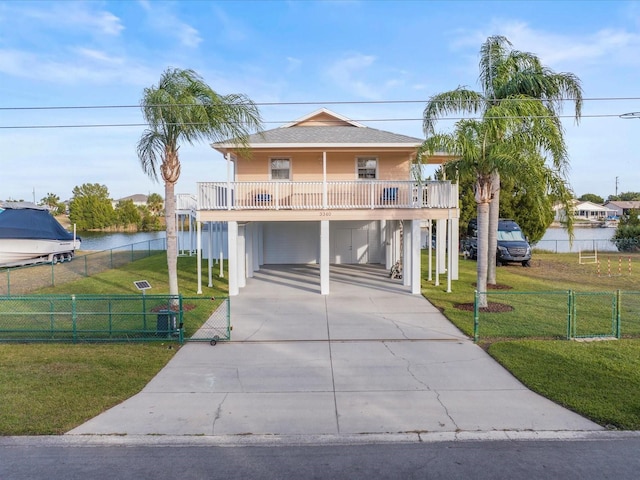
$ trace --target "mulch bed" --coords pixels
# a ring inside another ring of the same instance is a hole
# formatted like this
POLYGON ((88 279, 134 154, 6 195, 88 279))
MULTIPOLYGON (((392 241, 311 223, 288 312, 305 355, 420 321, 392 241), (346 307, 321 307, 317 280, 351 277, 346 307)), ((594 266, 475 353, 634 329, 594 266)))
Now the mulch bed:
MULTIPOLYGON (((487 284, 487 290, 507 290, 512 289, 512 287, 508 285, 500 284, 487 284)), ((478 285, 474 282, 472 285, 475 287, 478 285)))
MULTIPOLYGON (((488 302, 488 306, 479 308, 479 311, 485 313, 501 313, 513 311, 513 307, 510 305, 494 302, 488 302)), ((457 309, 465 311, 474 311, 474 303, 461 303, 454 306, 457 309)))
MULTIPOLYGON (((481 307, 478 311, 485 313, 501 313, 513 311, 513 307, 510 305, 494 302, 488 302, 488 307, 481 307)), ((460 310, 467 311, 474 311, 474 302, 470 303, 463 303, 454 305, 455 308, 460 310)), ((487 290, 508 290, 513 288, 508 285, 500 284, 487 284, 487 290)), ((477 287, 477 283, 471 284, 475 287, 477 287)))

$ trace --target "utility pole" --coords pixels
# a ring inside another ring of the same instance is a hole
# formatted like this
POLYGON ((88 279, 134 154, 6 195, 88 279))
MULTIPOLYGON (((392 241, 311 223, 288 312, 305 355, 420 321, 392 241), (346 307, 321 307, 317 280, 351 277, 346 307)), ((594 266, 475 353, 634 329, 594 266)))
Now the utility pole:
MULTIPOLYGON (((640 119, 640 112, 631 112, 619 115, 620 118, 625 119, 640 119)), ((618 187, 618 177, 616 177, 616 195, 617 197, 618 187)))

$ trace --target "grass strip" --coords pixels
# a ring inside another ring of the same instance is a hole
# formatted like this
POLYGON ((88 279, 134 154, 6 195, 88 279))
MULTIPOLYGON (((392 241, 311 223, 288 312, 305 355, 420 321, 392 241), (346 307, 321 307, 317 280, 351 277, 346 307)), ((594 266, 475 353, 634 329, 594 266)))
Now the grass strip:
POLYGON ((606 427, 618 429, 639 430, 640 424, 640 342, 636 340, 604 341, 587 342, 519 340, 493 343, 489 348, 489 353, 518 378, 528 388, 606 427))
POLYGON ((0 435, 35 435, 62 434, 139 392, 144 386, 175 354, 177 346, 165 343, 161 344, 114 344, 106 345, 84 344, 75 345, 61 344, 24 344, 14 345, 0 344, 0 435))

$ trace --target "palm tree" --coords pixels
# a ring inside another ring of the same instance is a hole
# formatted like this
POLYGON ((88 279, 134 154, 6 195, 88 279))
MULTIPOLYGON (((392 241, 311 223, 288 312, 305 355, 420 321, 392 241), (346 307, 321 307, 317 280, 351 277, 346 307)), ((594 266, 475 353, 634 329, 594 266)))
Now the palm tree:
MULTIPOLYGON (((481 92, 460 88, 431 97, 424 111, 423 127, 427 136, 433 134, 435 122, 440 116, 452 113, 486 114, 491 108, 509 100, 538 99, 546 111, 541 114, 549 117, 554 122, 549 128, 555 128, 564 149, 563 129, 559 117, 565 100, 573 101, 575 106, 575 120, 579 121, 582 103, 582 90, 579 79, 571 73, 556 73, 542 65, 538 57, 530 53, 513 50, 510 41, 502 36, 490 36, 482 46, 479 65, 480 69, 479 79, 482 88, 481 92)), ((497 229, 499 214, 500 172, 498 168, 493 172, 488 245, 488 283, 496 283, 496 266, 497 229)), ((568 158, 564 154, 552 156, 553 166, 562 173, 568 164, 568 158)), ((570 222, 568 226, 571 232, 570 222)))
POLYGON ((175 209, 175 185, 180 175, 180 163, 178 152, 181 142, 192 144, 201 141, 215 141, 228 140, 235 141, 240 149, 248 149, 247 138, 253 132, 261 129, 262 121, 257 107, 249 98, 242 94, 221 95, 212 90, 197 73, 192 70, 169 68, 163 72, 157 85, 145 89, 141 104, 143 115, 150 127, 144 131, 137 145, 137 152, 143 171, 153 179, 158 180, 158 170, 165 185, 165 213, 167 237, 167 258, 170 296, 177 296, 179 292, 177 276, 177 239, 175 209))
MULTIPOLYGON (((420 154, 447 151, 457 159, 444 165, 445 171, 450 178, 455 175, 475 177, 474 191, 477 208, 478 242, 477 288, 479 292, 486 292, 488 263, 489 210, 495 188, 496 172, 501 172, 511 178, 524 178, 526 184, 538 186, 536 193, 551 194, 568 201, 571 196, 562 172, 546 163, 546 157, 551 156, 556 164, 562 164, 566 153, 561 133, 556 127, 555 119, 546 114, 546 108, 537 100, 521 97, 490 106, 481 120, 460 120, 456 124, 453 132, 448 134, 433 134, 426 139, 420 150, 420 154)), ((487 306, 486 295, 480 295, 480 307, 487 306)), ((545 204, 541 197, 538 202, 541 209, 545 204)))

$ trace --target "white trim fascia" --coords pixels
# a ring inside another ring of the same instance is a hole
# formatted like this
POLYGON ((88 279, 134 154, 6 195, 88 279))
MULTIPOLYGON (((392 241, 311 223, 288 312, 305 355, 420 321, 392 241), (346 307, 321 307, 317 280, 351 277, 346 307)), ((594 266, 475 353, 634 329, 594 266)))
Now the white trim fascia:
POLYGON ((321 108, 311 113, 292 121, 277 128, 285 128, 289 127, 294 126, 309 119, 322 113, 324 113, 334 117, 339 120, 346 122, 356 127, 363 128, 368 128, 364 125, 349 119, 344 116, 334 112, 325 108, 321 108))
MULTIPOLYGON (((419 147, 422 143, 261 143, 259 144, 252 144, 248 147, 252 150, 269 149, 314 148, 322 148, 326 149, 337 148, 358 148, 362 149, 381 148, 393 148, 400 149, 415 148, 419 147)), ((228 149, 238 147, 233 144, 218 144, 211 147, 223 153, 228 149)), ((438 152, 433 155, 435 156, 447 154, 438 152)))

